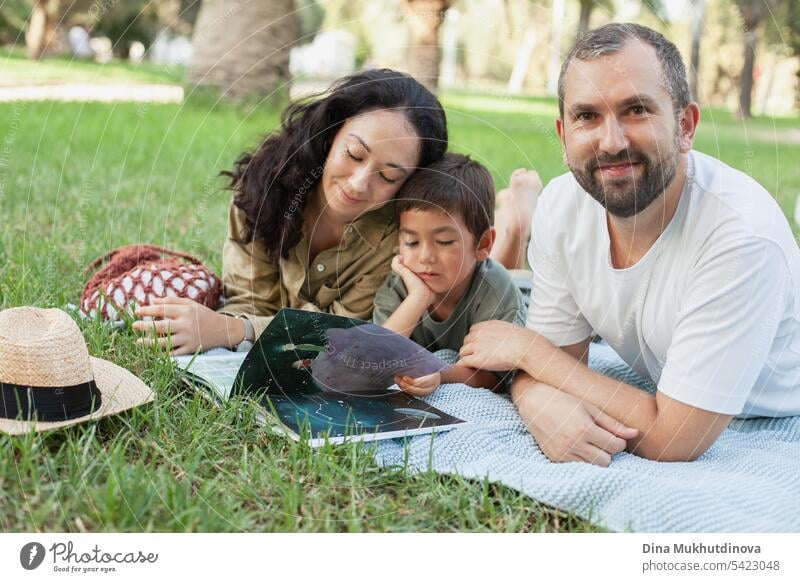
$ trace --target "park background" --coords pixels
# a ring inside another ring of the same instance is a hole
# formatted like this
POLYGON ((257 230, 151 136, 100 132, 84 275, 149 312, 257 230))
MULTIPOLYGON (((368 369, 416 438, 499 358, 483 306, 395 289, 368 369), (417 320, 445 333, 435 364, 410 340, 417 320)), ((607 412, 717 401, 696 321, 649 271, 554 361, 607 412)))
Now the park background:
MULTIPOLYGON (((536 167, 545 182, 566 171, 554 127, 557 105, 554 88, 560 63, 576 36, 605 22, 639 22, 660 31, 677 44, 687 62, 693 94, 703 110, 695 147, 753 176, 776 198, 798 233, 796 205, 800 191, 800 4, 795 0, 555 1, 507 0, 203 0, 0 0, 0 308, 24 305, 60 308, 77 301, 86 278, 83 269, 94 257, 122 244, 149 242, 195 254, 219 273, 229 196, 217 174, 278 124, 280 109, 290 99, 325 87, 333 78, 364 67, 387 66, 410 72, 437 92, 447 111, 452 147, 486 164, 500 188, 515 167, 536 167)), ((91 352, 127 367, 155 388, 157 402, 128 414, 43 435, 1 436, 0 531, 594 531, 593 525, 501 486, 432 473, 410 474, 402 467, 378 468, 368 447, 352 445, 315 450, 266 433, 252 422, 255 410, 240 401, 220 410, 181 385, 167 356, 135 345, 131 332, 80 321, 91 352)))

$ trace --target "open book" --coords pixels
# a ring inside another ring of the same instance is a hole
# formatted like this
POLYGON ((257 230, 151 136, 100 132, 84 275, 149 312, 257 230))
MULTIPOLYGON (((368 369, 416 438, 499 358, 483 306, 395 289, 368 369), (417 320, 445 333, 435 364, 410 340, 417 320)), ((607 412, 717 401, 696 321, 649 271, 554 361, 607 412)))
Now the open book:
POLYGON ((240 395, 256 399, 264 410, 259 420, 266 423, 272 418, 279 430, 297 441, 304 434, 312 447, 326 442, 335 443, 393 438, 449 430, 465 422, 396 389, 393 378, 397 375, 418 377, 445 370, 448 366, 425 349, 405 337, 365 321, 322 313, 282 308, 248 353, 217 355, 177 356, 173 358, 182 370, 185 381, 221 401, 240 395))

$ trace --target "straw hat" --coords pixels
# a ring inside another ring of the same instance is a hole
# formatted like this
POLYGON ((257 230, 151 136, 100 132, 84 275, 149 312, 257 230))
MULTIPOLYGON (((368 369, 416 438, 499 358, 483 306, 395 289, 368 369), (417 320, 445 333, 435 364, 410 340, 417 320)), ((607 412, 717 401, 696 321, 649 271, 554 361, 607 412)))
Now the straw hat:
POLYGON ((153 400, 153 392, 148 386, 130 372, 108 361, 90 356, 84 339, 76 323, 64 312, 58 309, 43 309, 32 307, 21 307, 0 311, 0 432, 19 434, 68 426, 120 412, 153 400))

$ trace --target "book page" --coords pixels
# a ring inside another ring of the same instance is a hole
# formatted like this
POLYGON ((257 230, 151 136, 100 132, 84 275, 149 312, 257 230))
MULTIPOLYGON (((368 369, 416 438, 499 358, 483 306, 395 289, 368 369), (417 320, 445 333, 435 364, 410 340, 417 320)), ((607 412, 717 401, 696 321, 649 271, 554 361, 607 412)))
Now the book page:
POLYGON ((214 391, 215 396, 226 401, 230 396, 239 370, 246 357, 246 353, 231 352, 230 354, 220 355, 202 355, 173 356, 172 358, 186 375, 214 391))

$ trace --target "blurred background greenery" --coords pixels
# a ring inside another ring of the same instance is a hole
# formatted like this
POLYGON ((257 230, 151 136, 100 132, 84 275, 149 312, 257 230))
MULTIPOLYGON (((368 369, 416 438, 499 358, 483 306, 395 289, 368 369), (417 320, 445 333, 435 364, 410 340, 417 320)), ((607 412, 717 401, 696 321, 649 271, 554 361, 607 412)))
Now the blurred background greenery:
MULTIPOLYGON (((335 32, 345 36, 345 61, 352 60, 351 67, 384 66, 408 70, 433 88, 477 89, 512 94, 553 95, 559 63, 575 38, 588 29, 612 21, 633 21, 655 28, 675 42, 686 59, 694 95, 702 105, 719 107, 743 115, 798 116, 800 71, 800 3, 795 0, 315 0, 124 0, 4 0, 0 5, 0 44, 8 48, 0 58, 1 85, 55 80, 51 66, 25 66, 13 57, 22 55, 46 63, 51 57, 74 60, 69 34, 73 27, 82 27, 90 37, 108 39, 109 59, 160 60, 153 46, 160 40, 191 39, 191 48, 153 80, 211 85, 235 100, 250 94, 269 95, 292 80, 289 63, 291 49, 311 44, 321 34, 335 32)), ((294 70, 295 81, 325 75, 325 71, 294 70)))

